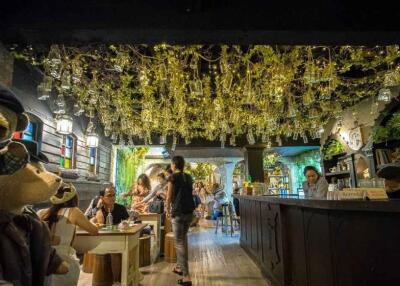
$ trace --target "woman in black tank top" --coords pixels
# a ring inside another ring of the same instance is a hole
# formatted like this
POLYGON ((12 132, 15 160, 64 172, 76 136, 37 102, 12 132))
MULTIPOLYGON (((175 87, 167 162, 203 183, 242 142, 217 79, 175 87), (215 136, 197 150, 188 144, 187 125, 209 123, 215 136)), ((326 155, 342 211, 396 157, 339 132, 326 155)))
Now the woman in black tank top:
POLYGON ((187 240, 187 233, 193 217, 194 206, 193 195, 193 181, 190 175, 183 172, 185 162, 182 156, 176 156, 172 158, 172 163, 171 167, 174 173, 171 176, 168 183, 168 187, 166 203, 166 208, 167 216, 172 218, 172 224, 175 241, 175 246, 177 257, 177 263, 173 271, 178 274, 183 276, 183 278, 178 280, 178 284, 183 285, 192 285, 188 267, 188 252, 185 243, 187 240))

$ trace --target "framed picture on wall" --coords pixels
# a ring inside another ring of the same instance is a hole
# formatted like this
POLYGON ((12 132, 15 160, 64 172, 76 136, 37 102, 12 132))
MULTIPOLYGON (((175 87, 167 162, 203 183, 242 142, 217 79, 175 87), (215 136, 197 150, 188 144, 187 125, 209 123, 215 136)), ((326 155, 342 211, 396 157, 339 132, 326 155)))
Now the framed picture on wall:
POLYGON ((363 143, 361 131, 360 126, 349 131, 349 141, 348 146, 353 150, 360 150, 363 145, 363 143))

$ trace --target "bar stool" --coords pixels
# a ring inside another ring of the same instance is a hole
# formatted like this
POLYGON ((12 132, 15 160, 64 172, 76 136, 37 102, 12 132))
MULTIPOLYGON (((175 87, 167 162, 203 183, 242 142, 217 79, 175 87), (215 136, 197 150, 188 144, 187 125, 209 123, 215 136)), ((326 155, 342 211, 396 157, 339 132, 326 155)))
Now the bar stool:
POLYGON ((220 224, 220 220, 221 222, 221 230, 223 233, 224 231, 226 235, 228 232, 227 228, 230 227, 231 232, 230 232, 232 237, 233 233, 233 210, 231 202, 226 204, 222 204, 222 214, 221 216, 217 218, 216 228, 215 230, 215 234, 217 234, 218 228, 220 224), (228 218, 229 220, 229 225, 228 222, 228 218), (224 230, 225 228, 225 232, 224 230))

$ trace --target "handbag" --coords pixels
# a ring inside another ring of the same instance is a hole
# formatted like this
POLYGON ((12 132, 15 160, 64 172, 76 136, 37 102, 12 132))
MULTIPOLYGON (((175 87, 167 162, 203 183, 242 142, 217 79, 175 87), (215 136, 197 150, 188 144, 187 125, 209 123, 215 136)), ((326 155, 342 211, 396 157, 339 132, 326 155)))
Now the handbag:
POLYGON ((149 203, 149 212, 152 213, 156 213, 160 214, 164 213, 164 201, 159 199, 156 199, 149 203))

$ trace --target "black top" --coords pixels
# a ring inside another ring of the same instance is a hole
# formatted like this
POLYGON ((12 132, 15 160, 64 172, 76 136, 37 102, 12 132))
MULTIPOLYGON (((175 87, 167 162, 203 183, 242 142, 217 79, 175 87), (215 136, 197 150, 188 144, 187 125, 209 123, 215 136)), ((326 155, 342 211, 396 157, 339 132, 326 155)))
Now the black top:
POLYGON ((191 176, 185 173, 180 172, 178 173, 174 173, 170 178, 170 182, 171 180, 173 186, 172 199, 172 209, 171 213, 172 217, 181 215, 182 214, 187 214, 192 213, 195 208, 194 204, 193 195, 193 180, 191 176))
POLYGON ((398 191, 391 192, 387 192, 388 198, 391 199, 400 199, 400 190, 396 190, 398 191))
MULTIPOLYGON (((118 224, 123 220, 125 220, 129 218, 129 215, 125 207, 125 206, 115 203, 114 206, 113 211, 112 209, 111 213, 113 217, 113 224, 118 224)), ((102 211, 104 218, 105 222, 108 214, 108 211, 103 205, 102 210, 102 211)))

